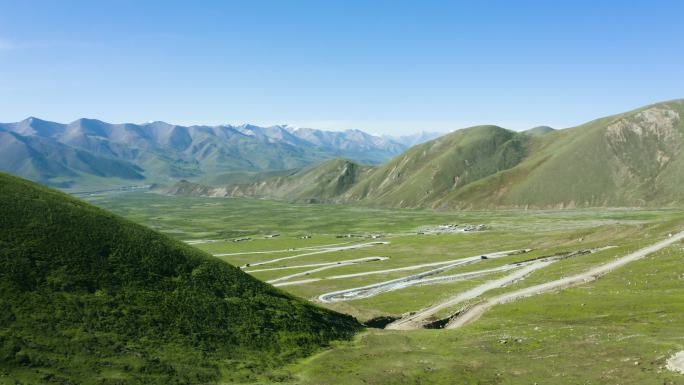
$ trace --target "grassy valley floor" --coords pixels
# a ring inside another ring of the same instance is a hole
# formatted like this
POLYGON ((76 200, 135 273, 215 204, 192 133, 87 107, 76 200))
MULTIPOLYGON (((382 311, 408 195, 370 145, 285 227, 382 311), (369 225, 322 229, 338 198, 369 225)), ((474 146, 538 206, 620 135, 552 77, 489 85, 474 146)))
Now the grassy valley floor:
MULTIPOLYGON (((578 251, 593 251, 557 260, 504 287, 493 288, 476 297, 439 311, 429 321, 445 319, 465 307, 502 293, 577 274, 654 243, 684 229, 684 210, 598 209, 542 211, 483 211, 443 212, 423 210, 384 210, 325 205, 297 205, 257 200, 168 197, 148 193, 134 192, 88 197, 91 202, 190 243, 244 269, 263 281, 273 280, 283 290, 366 321, 380 316, 397 317, 426 308, 515 271, 494 272, 460 280, 447 277, 510 266, 539 258, 546 258, 578 251), (413 280, 414 285, 332 303, 320 302, 321 295, 421 274, 473 256, 473 261, 428 276, 443 283, 413 280), (439 224, 486 225, 484 231, 431 233, 439 224), (530 248, 530 252, 481 260, 480 255, 530 248)), ((667 358, 684 349, 684 254, 681 241, 607 274, 599 280, 556 292, 537 295, 492 308, 477 321, 460 329, 400 331, 369 329, 350 342, 336 343, 334 347, 307 359, 274 371, 263 383, 330 384, 684 384, 684 376, 665 369, 667 358)))

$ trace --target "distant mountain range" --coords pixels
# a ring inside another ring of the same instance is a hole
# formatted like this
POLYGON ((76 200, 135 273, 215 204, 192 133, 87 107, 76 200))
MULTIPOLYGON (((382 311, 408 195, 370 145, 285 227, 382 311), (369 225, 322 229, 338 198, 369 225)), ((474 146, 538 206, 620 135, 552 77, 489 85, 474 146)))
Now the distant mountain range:
POLYGON ((336 160, 286 175, 270 176, 256 182, 214 187, 193 185, 187 182, 177 186, 168 193, 223 196, 251 196, 307 202, 330 202, 392 207, 481 208, 511 207, 524 208, 548 208, 614 206, 667 206, 684 204, 684 121, 684 99, 647 106, 630 112, 598 119, 577 127, 559 130, 543 126, 519 133, 496 126, 480 126, 463 129, 413 147, 384 164, 372 167, 363 167, 352 161, 336 160))
MULTIPOLYGON (((258 127, 253 125, 181 126, 161 122, 112 124, 92 119, 80 119, 68 124, 47 121, 31 117, 20 122, 0 124, 0 170, 8 172, 50 185, 62 187, 135 183, 145 181, 167 183, 182 178, 207 178, 214 181, 232 180, 231 174, 279 170, 297 169, 328 159, 343 157, 362 164, 376 164, 389 159, 408 148, 406 138, 398 139, 371 135, 359 130, 335 132, 285 126, 258 127)), ((411 143, 430 137, 411 138, 411 143)))

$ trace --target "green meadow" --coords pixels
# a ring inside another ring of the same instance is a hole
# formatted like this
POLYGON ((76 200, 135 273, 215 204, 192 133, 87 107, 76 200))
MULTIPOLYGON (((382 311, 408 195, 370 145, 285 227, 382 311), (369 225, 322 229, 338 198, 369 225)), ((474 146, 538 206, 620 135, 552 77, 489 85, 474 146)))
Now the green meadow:
MULTIPOLYGON (((192 245, 218 257, 247 271, 272 269, 251 274, 264 282, 299 273, 304 273, 278 283, 309 280, 298 284, 284 285, 281 289, 331 309, 350 314, 363 321, 382 316, 398 317, 440 302, 456 294, 508 274, 500 272, 459 281, 412 286, 364 298, 324 304, 317 299, 321 294, 369 285, 435 269, 430 267, 338 278, 334 276, 366 273, 455 260, 505 250, 532 249, 527 253, 480 261, 438 273, 435 277, 475 271, 567 252, 590 249, 594 252, 559 260, 509 285, 488 291, 480 296, 436 313, 434 320, 449 317, 464 306, 501 293, 576 274, 666 238, 671 233, 684 229, 684 211, 677 209, 610 209, 469 211, 397 210, 360 208, 337 205, 300 205, 261 200, 164 196, 151 193, 135 192, 89 196, 88 201, 183 241, 212 241, 192 245), (485 225, 485 231, 461 233, 420 234, 425 228, 442 224, 485 225), (317 269, 310 266, 368 257, 387 257, 382 260, 317 269), (388 244, 323 252, 325 248, 343 247, 381 241, 388 244)), ((684 348, 684 252, 680 242, 614 271, 596 281, 560 291, 532 296, 492 308, 479 320, 460 329, 397 331, 368 328, 352 341, 338 343, 319 354, 271 372, 261 383, 327 384, 684 384, 684 376, 664 369, 666 358, 684 348)))

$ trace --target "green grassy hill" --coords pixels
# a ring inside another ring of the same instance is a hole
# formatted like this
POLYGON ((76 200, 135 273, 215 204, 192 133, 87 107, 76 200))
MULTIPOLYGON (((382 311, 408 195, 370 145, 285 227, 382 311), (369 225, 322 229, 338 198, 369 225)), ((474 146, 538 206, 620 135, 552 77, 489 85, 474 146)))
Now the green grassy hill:
POLYGON ((529 156, 516 167, 496 174, 472 184, 462 191, 453 191, 432 203, 436 206, 456 207, 511 206, 522 207, 651 206, 681 205, 684 201, 684 156, 681 151, 684 140, 684 123, 681 118, 684 113, 684 99, 649 106, 622 114, 599 119, 577 127, 553 132, 533 139, 529 156))
POLYGON ((541 207, 658 206, 681 205, 684 201, 684 156, 681 151, 684 144, 684 99, 644 107, 633 111, 596 120, 577 127, 561 130, 535 129, 519 133, 489 126, 465 129, 413 148, 377 169, 366 179, 350 190, 344 199, 375 205, 409 207, 466 208, 518 207, 541 207))
POLYGON ((342 159, 334 159, 315 166, 303 169, 288 176, 272 178, 267 181, 244 185, 234 186, 230 191, 231 196, 251 196, 278 199, 284 199, 296 202, 334 202, 351 187, 364 178, 372 168, 342 159))
POLYGON ((66 195, 0 172, 0 347, 0 383, 25 384, 51 383, 68 384, 190 384, 249 381, 284 363, 308 354, 333 340, 351 337, 360 327, 353 318, 313 306, 252 278, 238 269, 186 245, 66 195))
POLYGON ((481 179, 517 165, 526 155, 531 136, 514 132, 495 126, 479 126, 462 130, 414 147, 385 164, 375 167, 361 166, 353 162, 340 159, 324 162, 316 166, 295 172, 288 176, 271 178, 249 184, 232 184, 216 188, 185 182, 178 183, 166 192, 172 195, 251 197, 277 199, 298 202, 358 202, 366 204, 396 207, 416 207, 428 205, 448 193, 481 179))
POLYGON ((449 192, 459 190, 472 183, 486 177, 511 168, 518 164, 526 156, 529 137, 495 126, 479 126, 458 131, 412 148, 399 156, 377 168, 366 178, 353 187, 342 197, 346 201, 359 201, 386 206, 414 207, 427 206, 449 192))
POLYGON ((255 181, 250 183, 234 183, 221 187, 215 187, 184 181, 179 182, 163 192, 170 195, 196 196, 233 197, 253 197, 311 203, 322 202, 335 202, 340 200, 342 195, 366 177, 373 168, 342 159, 333 159, 314 166, 292 171, 289 174, 261 179, 253 177, 255 181))
POLYGON ((238 196, 253 196, 300 201, 342 202, 385 207, 482 208, 640 207, 645 206, 658 207, 684 204, 684 126, 684 99, 650 105, 633 111, 596 120, 577 127, 557 130, 542 126, 518 133, 495 126, 479 126, 460 130, 414 147, 382 165, 367 170, 345 180, 344 189, 330 188, 330 184, 339 175, 340 169, 325 164, 308 170, 315 170, 315 178, 305 171, 283 178, 268 178, 248 189, 240 188, 238 196), (297 194, 284 186, 299 186, 297 194), (303 186, 307 186, 305 195, 300 193, 303 186))

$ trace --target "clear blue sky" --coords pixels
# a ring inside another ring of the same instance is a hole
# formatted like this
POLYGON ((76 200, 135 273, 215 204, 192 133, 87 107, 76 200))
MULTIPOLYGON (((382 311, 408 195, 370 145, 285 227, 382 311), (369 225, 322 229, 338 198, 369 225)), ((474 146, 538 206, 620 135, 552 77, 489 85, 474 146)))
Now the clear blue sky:
POLYGON ((423 130, 444 131, 489 122, 518 130, 542 123, 563 128, 653 102, 684 97, 684 1, 520 1, 258 1, 69 1, 0 0, 0 122, 15 121, 31 115, 55 121, 70 121, 83 116, 118 122, 160 120, 181 124, 278 123, 329 129, 358 128, 377 133, 403 133, 423 130))

